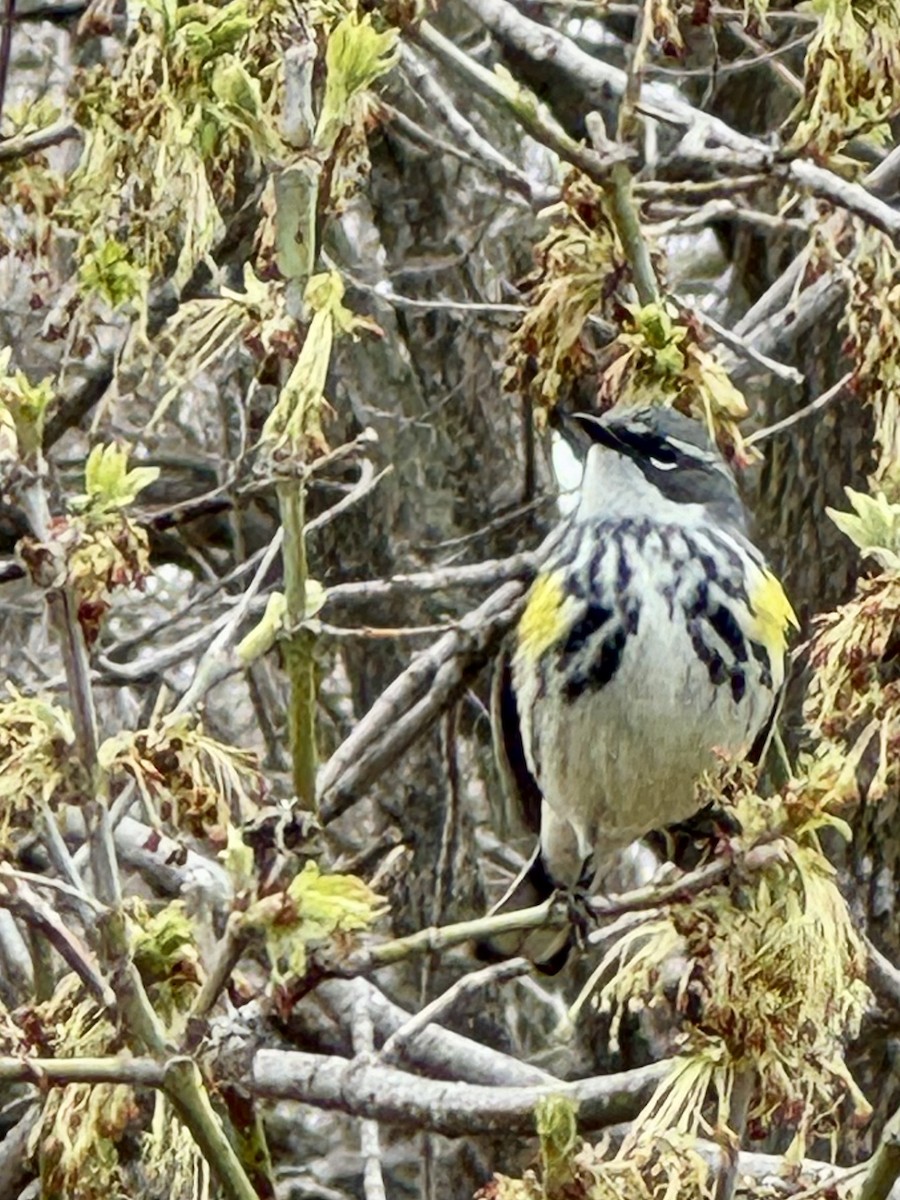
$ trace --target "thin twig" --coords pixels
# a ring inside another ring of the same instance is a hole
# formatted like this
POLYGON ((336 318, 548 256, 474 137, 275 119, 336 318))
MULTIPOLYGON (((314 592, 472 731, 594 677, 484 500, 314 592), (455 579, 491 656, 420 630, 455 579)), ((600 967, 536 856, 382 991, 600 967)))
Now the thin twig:
POLYGON ((388 640, 440 635, 455 628, 455 624, 449 623, 404 627, 377 627, 364 625, 349 627, 338 626, 316 620, 314 626, 317 632, 322 635, 341 639, 388 640))
MULTIPOLYGON (((552 1083, 555 1077, 545 1070, 450 1030, 431 1023, 404 1044, 404 1059, 407 1066, 431 1077, 452 1078, 474 1083, 515 1087, 552 1083)), ((326 979, 317 986, 314 999, 325 1008, 336 1026, 347 1027, 357 1008, 364 1005, 372 1020, 378 1037, 384 1041, 414 1018, 410 1013, 390 1000, 367 978, 360 977, 353 979, 326 979)))
POLYGON ((494 587, 511 580, 529 581, 537 569, 539 561, 535 552, 523 552, 504 559, 492 559, 477 563, 446 567, 437 567, 432 570, 396 575, 386 580, 368 580, 337 584, 327 590, 330 604, 349 604, 367 606, 378 601, 389 600, 408 593, 426 593, 458 588, 494 587))
POLYGON ((489 984, 498 984, 530 973, 534 966, 526 959, 520 957, 493 964, 464 975, 391 1034, 381 1048, 380 1057, 385 1062, 395 1062, 403 1060, 409 1044, 414 1041, 427 1026, 445 1016, 464 996, 489 984))
POLYGON ((804 92, 803 82, 779 58, 784 55, 807 44, 813 35, 812 31, 765 52, 761 43, 747 32, 742 21, 731 21, 725 26, 730 34, 755 52, 752 58, 725 64, 719 68, 720 75, 744 67, 755 67, 761 64, 766 64, 771 72, 797 96, 802 96, 804 92))
POLYGON ((482 604, 459 621, 457 628, 443 635, 433 646, 417 655, 408 668, 383 692, 322 769, 319 784, 323 819, 329 821, 350 806, 383 771, 400 757, 464 689, 467 671, 474 663, 486 661, 516 617, 523 602, 523 585, 512 582, 503 585, 482 604))
POLYGON ((745 439, 745 444, 749 446, 780 433, 825 407, 842 394, 855 377, 855 372, 851 371, 846 373, 831 387, 807 405, 772 425, 756 431, 745 439))
POLYGON ((896 191, 900 175, 900 145, 896 145, 882 162, 869 173, 865 181, 869 190, 885 198, 889 198, 896 191))
MULTIPOLYGON (((429 727, 465 685, 467 667, 486 658, 512 623, 523 603, 524 585, 508 581, 479 606, 460 620, 456 629, 443 635, 432 647, 416 656, 406 670, 385 690, 321 769, 319 783, 322 816, 327 822, 351 805, 373 780, 429 727)), ((542 544, 531 558, 535 570, 547 556, 561 533, 557 528, 542 544)))
MULTIPOLYGON (((508 933, 534 929, 564 927, 570 918, 563 897, 552 897, 543 903, 523 909, 503 912, 435 928, 426 928, 409 935, 353 951, 340 962, 329 962, 325 972, 342 976, 367 975, 372 971, 424 953, 437 953, 467 942, 494 939, 508 933)), ((681 902, 719 884, 733 868, 732 860, 723 857, 663 884, 653 884, 609 898, 596 897, 590 901, 590 907, 598 919, 607 919, 681 902)), ((783 858, 784 847, 776 837, 754 846, 741 855, 740 864, 746 871, 758 871, 783 858)))
MULTIPOLYGON (((659 302, 659 289, 647 242, 642 230, 637 206, 633 196, 633 178, 626 161, 617 161, 602 184, 610 213, 632 273, 635 288, 641 306, 659 302)), ((608 141, 602 116, 595 111, 586 116, 586 127, 595 150, 598 154, 618 152, 608 141)), ((630 125, 626 98, 623 99, 620 109, 620 131, 630 125)))
POLYGON ((594 181, 601 184, 606 180, 613 165, 630 152, 617 148, 604 157, 577 142, 566 133, 544 105, 524 87, 501 80, 497 75, 483 67, 427 22, 423 20, 418 27, 414 37, 447 66, 458 73, 479 92, 505 108, 530 135, 553 151, 563 160, 575 165, 594 181))
MULTIPOLYGON (((763 168, 788 182, 854 214, 896 239, 900 234, 900 213, 860 184, 844 180, 836 174, 805 159, 779 160, 769 145, 734 129, 724 121, 697 109, 666 86, 645 82, 640 90, 639 110, 663 123, 689 130, 692 136, 683 143, 678 152, 687 159, 706 162, 723 161, 722 156, 704 148, 709 140, 728 150, 727 164, 757 171, 763 168)), ((481 20, 486 27, 535 61, 553 60, 555 69, 574 78, 583 89, 625 95, 629 84, 627 72, 581 49, 573 40, 557 30, 527 17, 506 0, 464 0, 465 6, 481 20)))
POLYGON ((13 23, 15 16, 15 0, 3 0, 3 11, 0 20, 0 122, 2 122, 8 78, 11 53, 13 23))
POLYGON ((65 120, 61 120, 45 128, 25 134, 18 134, 0 141, 0 162, 21 158, 80 136, 80 131, 77 126, 65 120))
POLYGON ((525 172, 498 150, 487 138, 483 137, 469 120, 461 113, 448 94, 440 85, 421 55, 405 43, 402 47, 403 64, 414 80, 413 94, 423 103, 430 117, 434 112, 440 116, 476 162, 480 162, 504 183, 530 201, 533 197, 532 184, 525 172))
POLYGON ((190 1018, 204 1018, 209 1014, 227 983, 245 948, 249 932, 242 922, 240 913, 232 913, 227 922, 224 936, 217 946, 215 959, 195 999, 190 1012, 190 1018))
POLYGON ((0 867, 0 908, 6 909, 21 921, 38 930, 75 973, 88 990, 108 1013, 115 1012, 117 1004, 116 994, 105 979, 93 953, 67 926, 51 906, 8 868, 0 867))
POLYGON ((705 325, 726 345, 738 354, 756 363, 780 378, 792 383, 802 384, 805 380, 803 373, 764 354, 737 333, 724 327, 707 313, 695 308, 690 308, 691 313, 701 325, 705 325))
POLYGON ((866 939, 866 947, 868 955, 867 970, 867 980, 874 993, 882 1002, 886 1001, 893 1010, 900 1011, 900 970, 885 956, 878 950, 870 940, 866 939))
MULTIPOLYGON (((102 981, 72 937, 40 897, 26 894, 27 911, 42 916, 47 933, 59 939, 54 944, 106 1006, 116 1012, 132 1050, 146 1049, 159 1056, 167 1051, 167 1039, 162 1023, 152 1005, 132 957, 128 921, 121 907, 122 892, 108 806, 108 780, 98 759, 98 730, 90 679, 89 658, 73 588, 66 583, 49 587, 46 602, 59 638, 68 687, 78 759, 85 778, 86 799, 82 809, 98 896, 110 909, 97 926, 99 955, 112 972, 113 988, 102 981)), ((220 1184, 228 1200, 257 1200, 256 1195, 216 1116, 196 1066, 190 1060, 177 1060, 166 1063, 163 1087, 220 1184)), ((34 532, 42 542, 51 542, 49 512, 41 473, 37 471, 23 494, 34 532)), ((3 879, 9 899, 21 902, 24 884, 3 879)))
MULTIPOLYGON (((387 1200, 383 1172, 378 1121, 366 1117, 361 1121, 360 1134, 360 1151, 363 1161, 363 1184, 365 1200, 387 1200)), ((355 1012, 351 1032, 354 1053, 361 1059, 371 1058, 374 1050, 374 1031, 372 1019, 365 1006, 361 1005, 355 1012)))
MULTIPOLYGON (((431 922, 433 926, 441 925, 452 883, 454 860, 458 839, 460 815, 460 781, 457 736, 459 705, 454 703, 444 714, 441 730, 442 773, 446 783, 442 831, 434 880, 434 896, 431 911, 431 922)), ((427 1003, 429 991, 433 958, 427 957, 423 959, 420 986, 420 1003, 427 1003)))
POLYGON ((189 686, 173 710, 173 716, 189 712, 199 703, 212 687, 238 670, 243 669, 243 665, 232 660, 231 651, 240 631, 240 626, 251 610, 253 601, 263 584, 273 563, 281 551, 283 540, 283 530, 280 526, 265 551, 252 579, 209 646, 197 666, 189 686))

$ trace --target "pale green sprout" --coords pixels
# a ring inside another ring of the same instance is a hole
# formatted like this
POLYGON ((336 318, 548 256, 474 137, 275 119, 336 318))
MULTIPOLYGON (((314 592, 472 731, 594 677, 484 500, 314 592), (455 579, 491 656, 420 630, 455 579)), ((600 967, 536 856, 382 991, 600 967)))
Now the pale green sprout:
POLYGON ((33 385, 21 370, 10 371, 11 347, 0 348, 0 463, 14 461, 20 457, 26 459, 38 452, 41 446, 46 412, 56 397, 50 376, 33 385))
POLYGON ((581 1142, 577 1126, 577 1106, 564 1097, 551 1095, 541 1099, 535 1107, 535 1123, 540 1145, 540 1153, 542 1181, 545 1192, 549 1195, 560 1194, 573 1179, 573 1157, 581 1142))
POLYGON ((228 824, 226 834, 226 845, 219 855, 224 867, 231 879, 236 895, 252 894, 256 885, 255 862, 253 849, 245 843, 240 832, 234 825, 228 824))
POLYGON ((110 239, 88 249, 84 252, 78 275, 85 293, 97 293, 114 309, 133 299, 143 297, 146 290, 146 273, 132 263, 129 249, 114 239, 110 239))
POLYGON ((889 502, 883 492, 877 492, 874 497, 845 486, 845 492, 855 513, 842 512, 828 507, 825 511, 841 532, 845 534, 860 550, 863 555, 874 558, 883 569, 893 571, 900 570, 900 504, 889 502))
POLYGON ((340 276, 335 270, 311 277, 304 292, 304 302, 313 314, 304 342, 293 368, 261 432, 260 443, 278 449, 287 449, 294 455, 302 456, 307 446, 317 449, 325 448, 321 427, 321 413, 325 400, 324 391, 336 333, 353 333, 358 329, 375 329, 372 322, 356 315, 343 304, 344 286, 340 276))
POLYGON ((272 966, 272 979, 276 984, 303 977, 306 972, 309 948, 343 935, 366 931, 388 910, 387 902, 358 877, 345 874, 323 874, 316 863, 309 861, 291 883, 283 895, 265 897, 251 906, 244 919, 248 927, 255 925, 265 929, 268 950, 272 966))
POLYGON ((87 509, 96 514, 110 513, 126 507, 134 502, 139 492, 158 478, 160 469, 153 467, 139 467, 128 470, 129 451, 126 447, 110 443, 105 446, 97 445, 92 448, 87 461, 85 471, 85 493, 74 498, 72 504, 74 508, 87 509))
POLYGON ((355 13, 350 13, 334 27, 329 35, 326 52, 326 88, 313 143, 320 150, 330 152, 341 130, 353 121, 352 105, 376 80, 391 70, 399 58, 398 30, 389 28, 380 33, 374 29, 371 14, 361 18, 355 13))
MULTIPOLYGON (((269 651, 285 628, 285 619, 287 612, 286 598, 282 592, 274 592, 269 597, 263 616, 254 628, 241 640, 236 649, 238 657, 245 667, 269 651)), ((305 608, 304 620, 311 620, 321 610, 327 599, 327 591, 317 580, 306 579, 304 592, 305 608)))

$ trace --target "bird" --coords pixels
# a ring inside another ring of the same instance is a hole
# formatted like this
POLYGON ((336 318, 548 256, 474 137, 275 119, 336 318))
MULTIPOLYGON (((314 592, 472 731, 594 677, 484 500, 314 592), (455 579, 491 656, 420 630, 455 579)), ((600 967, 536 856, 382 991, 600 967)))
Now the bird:
MULTIPOLYGON (((510 642, 498 660, 492 703, 495 750, 502 774, 526 825, 539 836, 533 856, 492 913, 527 907, 559 891, 571 898, 590 894, 623 849, 656 829, 687 820, 700 808, 694 785, 719 754, 741 759, 767 727, 785 679, 789 630, 799 624, 784 589, 748 533, 748 519, 733 473, 704 424, 668 407, 658 405, 575 416, 589 440, 578 502, 531 586, 510 642)), ((572 942, 572 931, 513 933, 478 945, 479 957, 493 959, 523 953, 548 974, 562 969, 572 942)))

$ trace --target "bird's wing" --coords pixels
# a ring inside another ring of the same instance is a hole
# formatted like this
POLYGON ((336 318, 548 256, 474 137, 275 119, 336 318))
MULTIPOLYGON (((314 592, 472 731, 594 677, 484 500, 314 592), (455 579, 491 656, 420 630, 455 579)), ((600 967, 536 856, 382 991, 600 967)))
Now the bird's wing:
POLYGON ((517 702, 513 687, 509 646, 502 650, 496 662, 492 686, 491 711, 494 751, 504 789, 503 825, 507 833, 524 824, 528 831, 536 834, 540 833, 542 793, 528 766, 521 734, 517 702))

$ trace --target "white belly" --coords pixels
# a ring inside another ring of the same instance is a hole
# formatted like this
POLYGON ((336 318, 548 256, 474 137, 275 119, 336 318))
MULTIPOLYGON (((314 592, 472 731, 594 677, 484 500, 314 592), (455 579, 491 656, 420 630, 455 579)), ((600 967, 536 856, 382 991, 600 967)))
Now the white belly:
POLYGON ((698 657, 683 621, 671 618, 668 601, 651 587, 639 591, 642 598, 637 630, 627 637, 613 679, 572 699, 565 696, 563 676, 549 672, 541 679, 513 665, 527 759, 544 797, 541 822, 542 855, 550 874, 559 884, 572 887, 610 855, 651 830, 685 819, 697 810, 694 785, 702 772, 713 764, 716 749, 731 755, 743 755, 766 720, 774 697, 764 681, 764 669, 751 653, 741 665, 747 683, 737 700, 728 681, 714 685, 707 665, 698 657))

